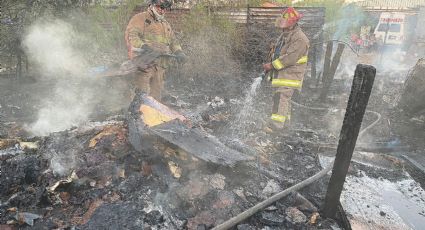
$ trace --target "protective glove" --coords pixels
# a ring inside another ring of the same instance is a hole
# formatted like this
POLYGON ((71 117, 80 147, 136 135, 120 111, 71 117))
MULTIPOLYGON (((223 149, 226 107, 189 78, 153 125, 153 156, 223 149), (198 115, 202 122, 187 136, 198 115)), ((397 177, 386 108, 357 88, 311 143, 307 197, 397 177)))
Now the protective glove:
POLYGON ((146 46, 150 48, 150 49, 160 53, 165 54, 170 53, 170 49, 168 45, 163 43, 150 41, 146 41, 146 42, 143 47, 146 46))
POLYGON ((143 46, 139 48, 133 47, 132 46, 132 50, 136 57, 137 56, 138 56, 144 53, 149 53, 153 51, 153 49, 149 46, 145 44, 143 46))
POLYGON ((267 63, 263 64, 264 73, 265 71, 266 73, 273 69, 273 65, 270 63, 267 63))
POLYGON ((187 57, 184 53, 184 52, 180 50, 175 53, 176 59, 178 63, 183 64, 187 61, 187 57))

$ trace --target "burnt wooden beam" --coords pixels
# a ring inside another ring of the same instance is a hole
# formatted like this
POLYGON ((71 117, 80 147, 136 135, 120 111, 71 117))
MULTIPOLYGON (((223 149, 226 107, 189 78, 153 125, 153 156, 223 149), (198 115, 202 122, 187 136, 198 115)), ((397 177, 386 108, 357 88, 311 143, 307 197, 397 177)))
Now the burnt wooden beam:
POLYGON ((322 72, 322 84, 324 85, 329 72, 332 55, 333 49, 333 41, 328 41, 327 43, 325 55, 323 71, 322 72))
POLYGON ((327 217, 334 218, 336 214, 338 204, 348 170, 361 126, 371 92, 376 73, 376 69, 372 66, 359 64, 356 68, 351 90, 341 131, 336 156, 334 163, 331 177, 328 185, 323 213, 327 217))
POLYGON ((313 45, 311 55, 312 58, 311 63, 311 79, 315 79, 317 74, 316 62, 317 60, 317 50, 316 46, 318 45, 313 45))
POLYGON ((18 52, 17 57, 16 72, 16 78, 21 78, 22 76, 22 56, 20 52, 18 52))
POLYGON ((338 46, 334 56, 332 59, 331 63, 326 70, 323 77, 324 81, 323 80, 324 85, 319 98, 323 102, 326 100, 330 87, 334 79, 335 74, 338 66, 340 62, 342 54, 344 50, 345 46, 345 44, 339 43, 338 46))
POLYGON ((189 155, 204 162, 227 166, 234 166, 237 162, 252 161, 254 158, 230 148, 224 144, 216 137, 208 133, 199 127, 193 127, 188 119, 179 113, 164 105, 157 101, 153 98, 141 92, 137 92, 130 106, 127 119, 129 131, 129 140, 134 149, 140 152, 151 152, 155 143, 172 144, 189 155))

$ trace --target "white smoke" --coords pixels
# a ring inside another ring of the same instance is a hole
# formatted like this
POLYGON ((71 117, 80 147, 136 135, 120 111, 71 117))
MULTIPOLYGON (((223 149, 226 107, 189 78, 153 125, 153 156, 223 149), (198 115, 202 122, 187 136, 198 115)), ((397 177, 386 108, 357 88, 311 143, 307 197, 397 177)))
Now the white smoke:
POLYGON ((101 102, 108 101, 117 105, 120 103, 112 96, 118 92, 110 86, 103 85, 100 79, 87 74, 89 60, 84 55, 84 50, 77 47, 88 47, 89 40, 74 30, 72 25, 60 20, 35 22, 29 29, 26 34, 23 41, 24 47, 30 61, 33 65, 40 73, 43 81, 52 83, 51 91, 40 106, 37 120, 33 123, 28 125, 27 129, 35 135, 47 135, 52 132, 62 131, 81 124, 87 121, 94 110, 95 106, 101 102), (98 94, 105 92, 102 96, 98 94))
POLYGON ((63 76, 67 74, 77 77, 81 76, 86 66, 86 61, 81 53, 74 48, 85 38, 74 31, 71 25, 60 20, 55 20, 53 21, 45 21, 36 23, 30 27, 24 39, 23 43, 29 58, 39 67, 41 72, 46 76, 53 77, 63 76))
POLYGON ((87 89, 77 87, 64 84, 61 82, 56 85, 54 95, 53 97, 45 100, 42 108, 38 112, 38 120, 29 126, 29 131, 36 135, 46 135, 50 133, 64 130, 83 123, 87 121, 90 114, 91 114, 93 106, 90 101, 94 98, 94 93, 87 89))

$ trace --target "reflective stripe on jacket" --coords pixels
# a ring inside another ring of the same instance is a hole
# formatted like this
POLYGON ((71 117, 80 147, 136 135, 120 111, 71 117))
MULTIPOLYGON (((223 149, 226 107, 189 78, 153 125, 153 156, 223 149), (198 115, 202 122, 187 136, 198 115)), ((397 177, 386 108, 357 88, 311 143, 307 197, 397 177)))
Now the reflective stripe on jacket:
POLYGON ((140 48, 145 44, 153 48, 160 49, 161 52, 166 53, 175 52, 182 49, 176 41, 175 37, 170 25, 167 21, 163 20, 156 20, 153 12, 149 8, 147 11, 134 15, 130 20, 127 26, 125 33, 125 38, 127 46, 129 58, 133 58, 135 52, 132 52, 132 48, 140 48))
POLYGON ((274 78, 272 81, 272 85, 276 87, 286 87, 300 89, 302 85, 302 81, 307 67, 307 58, 309 46, 309 40, 297 24, 292 30, 283 32, 278 38, 276 43, 272 49, 269 56, 271 59, 272 64, 274 68, 274 78), (279 54, 275 54, 275 50, 279 52, 279 54), (277 47, 281 45, 281 48, 277 47))

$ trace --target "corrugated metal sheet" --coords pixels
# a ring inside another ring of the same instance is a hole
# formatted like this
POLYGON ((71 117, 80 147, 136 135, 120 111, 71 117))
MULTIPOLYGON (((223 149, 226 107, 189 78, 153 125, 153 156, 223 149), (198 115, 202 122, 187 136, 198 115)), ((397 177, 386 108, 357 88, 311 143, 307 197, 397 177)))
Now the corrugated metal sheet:
MULTIPOLYGON (((250 58, 253 59, 257 59, 260 57, 264 59, 267 55, 267 48, 269 44, 274 42, 281 32, 274 25, 275 20, 286 7, 272 8, 251 7, 253 8, 249 8, 248 20, 249 36, 248 38, 250 43, 254 44, 261 49, 254 52, 259 55, 250 58)), ((323 27, 325 23, 325 7, 298 7, 297 10, 304 15, 299 24, 309 39, 311 44, 317 44, 323 42, 323 27)), ((321 54, 321 49, 317 49, 317 53, 313 47, 310 49, 309 60, 313 60, 312 58, 313 52, 317 56, 321 54)), ((256 63, 257 60, 250 60, 256 63)))
POLYGON ((361 1, 355 1, 356 4, 365 8, 370 9, 408 9, 417 8, 420 6, 425 6, 425 0, 365 0, 361 1))

